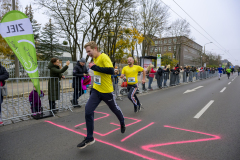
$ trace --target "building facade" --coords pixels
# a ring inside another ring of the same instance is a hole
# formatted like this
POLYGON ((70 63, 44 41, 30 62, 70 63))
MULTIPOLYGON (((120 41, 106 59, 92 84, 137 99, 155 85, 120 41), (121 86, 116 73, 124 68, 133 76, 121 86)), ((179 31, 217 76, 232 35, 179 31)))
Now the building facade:
POLYGON ((162 56, 166 53, 172 53, 173 56, 170 58, 174 58, 178 60, 181 67, 182 66, 187 66, 185 65, 192 66, 200 66, 200 60, 202 52, 202 46, 198 44, 192 40, 186 37, 182 36, 183 37, 174 37, 156 38, 158 37, 153 38, 154 45, 150 46, 147 50, 147 54, 150 55, 156 56, 156 54, 162 54, 162 56))

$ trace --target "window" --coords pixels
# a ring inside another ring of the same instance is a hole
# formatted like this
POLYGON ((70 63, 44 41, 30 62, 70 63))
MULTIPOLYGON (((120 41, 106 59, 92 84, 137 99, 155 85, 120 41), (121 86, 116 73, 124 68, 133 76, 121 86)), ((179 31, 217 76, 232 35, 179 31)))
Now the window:
POLYGON ((171 46, 169 46, 168 49, 168 51, 171 51, 171 46))
POLYGON ((158 41, 155 41, 155 45, 159 44, 158 43, 158 41))
POLYGON ((159 52, 162 52, 162 47, 159 47, 159 52))
POLYGON ((157 46, 156 48, 155 46, 155 52, 159 51, 158 50, 157 46))
POLYGON ((167 40, 165 38, 164 43, 165 44, 167 44, 167 40))
POLYGON ((165 45, 164 50, 165 51, 167 51, 167 47, 165 45))
POLYGON ((153 48, 151 48, 151 52, 153 52, 153 48))
POLYGON ((175 39, 174 37, 173 42, 176 43, 177 41, 176 37, 175 39))
POLYGON ((172 39, 170 39, 169 38, 168 43, 172 43, 172 39))
POLYGON ((159 44, 163 44, 163 43, 162 39, 160 42, 159 40, 159 44))
POLYGON ((174 46, 174 51, 176 51, 176 46, 174 46))

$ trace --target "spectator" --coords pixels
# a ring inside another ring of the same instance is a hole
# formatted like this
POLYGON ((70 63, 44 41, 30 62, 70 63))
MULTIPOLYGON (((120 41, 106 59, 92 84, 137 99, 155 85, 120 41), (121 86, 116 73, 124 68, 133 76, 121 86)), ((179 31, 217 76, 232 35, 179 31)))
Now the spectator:
POLYGON ((159 67, 156 74, 157 84, 159 89, 162 89, 163 73, 165 71, 160 67, 159 67))
POLYGON ((42 113, 41 106, 41 101, 40 97, 44 97, 44 95, 43 91, 40 90, 41 93, 40 96, 39 96, 37 91, 35 87, 34 86, 34 90, 30 93, 29 97, 29 101, 31 106, 32 115, 35 116, 38 114, 41 114, 42 113))
POLYGON ((113 85, 115 97, 115 99, 117 99, 119 95, 119 87, 118 89, 119 76, 121 76, 121 74, 120 74, 118 69, 116 66, 114 70, 114 75, 111 76, 113 80, 113 85))
POLYGON ((154 76, 156 72, 157 71, 154 71, 153 67, 155 67, 151 64, 150 64, 147 69, 149 74, 149 79, 148 88, 149 90, 153 90, 151 86, 151 85, 153 81, 154 76))
POLYGON ((74 88, 73 99, 74 100, 70 100, 73 106, 76 107, 82 107, 78 104, 78 100, 81 95, 84 94, 84 90, 82 88, 82 79, 84 76, 88 76, 88 71, 85 65, 86 61, 85 58, 81 58, 80 61, 78 61, 73 70, 73 76, 76 76, 74 77, 73 78, 72 88, 74 88))
POLYGON ((61 88, 60 83, 61 78, 65 78, 66 77, 61 74, 63 73, 67 70, 70 63, 70 61, 67 61, 65 66, 61 69, 60 70, 59 63, 59 59, 57 58, 52 58, 48 66, 48 69, 50 69, 50 78, 48 82, 48 96, 50 108, 50 110, 54 112, 54 113, 58 112, 56 110, 56 106, 55 101, 60 99, 60 92, 61 88))
POLYGON ((164 78, 163 76, 164 80, 164 88, 169 86, 166 85, 167 79, 169 79, 169 75, 170 69, 169 71, 170 65, 165 65, 164 70, 163 68, 164 72, 164 78))
MULTIPOLYGON (((142 83, 142 89, 143 91, 147 91, 146 86, 145 88, 145 83, 142 83)), ((147 73, 147 68, 144 68, 145 73, 147 73)), ((141 77, 142 80, 143 78, 143 74, 142 73, 140 77, 141 77)))
POLYGON ((175 68, 176 84, 177 85, 181 84, 180 83, 180 76, 179 78, 180 69, 178 63, 175 68))
POLYGON ((171 70, 170 81, 170 85, 172 86, 176 86, 176 71, 174 66, 171 70))
POLYGON ((3 94, 2 90, 3 91, 2 87, 5 86, 5 79, 6 81, 9 77, 9 74, 5 68, 5 67, 2 66, 0 62, 0 125, 4 124, 3 123, 1 113, 1 105, 3 101, 3 96, 2 92, 3 94))

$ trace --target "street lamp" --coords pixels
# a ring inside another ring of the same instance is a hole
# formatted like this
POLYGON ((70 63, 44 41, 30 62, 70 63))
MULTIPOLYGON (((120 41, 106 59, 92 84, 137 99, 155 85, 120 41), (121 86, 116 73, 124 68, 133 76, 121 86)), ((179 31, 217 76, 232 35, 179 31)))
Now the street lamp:
MULTIPOLYGON (((210 42, 208 43, 207 42, 204 46, 204 55, 205 53, 205 46, 208 44, 213 43, 214 42, 210 42)), ((201 58, 201 68, 203 66, 202 63, 202 55, 201 58)))

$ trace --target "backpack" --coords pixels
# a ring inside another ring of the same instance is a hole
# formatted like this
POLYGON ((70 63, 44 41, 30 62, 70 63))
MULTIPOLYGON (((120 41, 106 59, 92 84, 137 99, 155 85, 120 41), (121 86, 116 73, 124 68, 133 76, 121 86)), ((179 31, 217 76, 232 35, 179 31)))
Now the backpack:
POLYGON ((159 76, 162 76, 163 71, 162 68, 159 67, 157 71, 157 72, 159 76))
POLYGON ((91 76, 89 76, 83 80, 83 85, 87 85, 91 83, 91 76))

